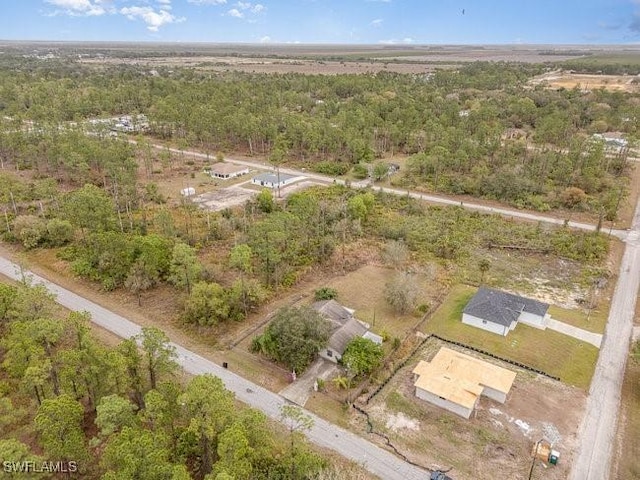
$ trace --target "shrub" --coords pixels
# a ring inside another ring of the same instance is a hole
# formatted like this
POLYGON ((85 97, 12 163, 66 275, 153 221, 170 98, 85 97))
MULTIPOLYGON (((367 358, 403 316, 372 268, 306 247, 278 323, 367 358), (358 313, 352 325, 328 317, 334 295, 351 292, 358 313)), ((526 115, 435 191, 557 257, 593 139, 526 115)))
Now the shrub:
POLYGON ((314 291, 314 299, 317 301, 337 299, 338 293, 336 289, 329 287, 323 287, 314 291))
POLYGON ((319 173, 332 176, 338 176, 346 174, 350 168, 347 164, 335 161, 322 161, 313 165, 313 170, 319 173))
POLYGON ((48 221, 46 226, 47 234, 47 243, 52 246, 61 246, 66 244, 73 240, 74 232, 74 227, 69 221, 57 219, 54 218, 48 221))
POLYGON ((356 164, 353 168, 353 176, 358 179, 364 179, 368 177, 368 170, 366 166, 361 164, 356 164))

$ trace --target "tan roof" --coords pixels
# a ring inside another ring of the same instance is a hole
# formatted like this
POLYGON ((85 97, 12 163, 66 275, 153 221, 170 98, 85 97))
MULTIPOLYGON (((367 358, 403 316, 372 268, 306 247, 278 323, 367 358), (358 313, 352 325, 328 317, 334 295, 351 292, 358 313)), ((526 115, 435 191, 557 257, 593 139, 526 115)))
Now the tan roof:
POLYGON ((214 173, 222 175, 227 174, 231 174, 242 171, 247 170, 246 166, 220 162, 213 164, 210 168, 211 173, 214 173))
POLYGON ((478 397, 483 391, 484 387, 488 387, 503 393, 508 393, 516 377, 516 373, 462 353, 443 347, 430 362, 420 361, 413 371, 418 377, 414 385, 421 389, 467 408, 473 408, 478 397))

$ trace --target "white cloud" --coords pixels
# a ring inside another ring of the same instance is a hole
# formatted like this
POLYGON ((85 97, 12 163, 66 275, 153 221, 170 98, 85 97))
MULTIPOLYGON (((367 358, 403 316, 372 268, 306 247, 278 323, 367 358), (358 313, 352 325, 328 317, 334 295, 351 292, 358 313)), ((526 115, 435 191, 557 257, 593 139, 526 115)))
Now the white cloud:
POLYGON ((250 2, 247 2, 239 1, 234 5, 240 10, 247 10, 251 12, 251 13, 258 14, 265 10, 266 8, 265 6, 259 3, 255 4, 255 5, 250 2))
MULTIPOLYGON (((234 7, 227 11, 227 15, 237 18, 241 19, 246 17, 247 15, 251 15, 255 16, 263 13, 266 11, 266 7, 262 4, 258 3, 254 4, 250 2, 240 1, 234 4, 234 7)), ((251 23, 255 23, 255 20, 249 19, 247 20, 251 23)))
POLYGON ((73 16, 98 16, 107 13, 103 0, 44 0, 48 3, 54 6, 61 8, 63 13, 73 16))
POLYGON ((223 5, 227 3, 227 0, 188 0, 188 3, 199 5, 223 5))
POLYGON ((414 39, 410 37, 406 37, 401 40, 395 39, 379 40, 378 43, 380 44, 393 45, 402 43, 406 44, 410 44, 414 42, 414 39))
POLYGON ((267 35, 260 38, 259 42, 262 43, 270 43, 272 41, 271 37, 267 35))
POLYGON ((174 23, 178 23, 183 21, 186 19, 176 17, 164 8, 157 11, 150 7, 133 6, 120 9, 120 13, 126 16, 131 20, 141 19, 147 24, 147 28, 149 31, 156 32, 164 25, 174 23))
POLYGON ((383 19, 377 18, 379 19, 375 19, 370 22, 370 26, 376 27, 380 27, 382 25, 383 21, 383 19))

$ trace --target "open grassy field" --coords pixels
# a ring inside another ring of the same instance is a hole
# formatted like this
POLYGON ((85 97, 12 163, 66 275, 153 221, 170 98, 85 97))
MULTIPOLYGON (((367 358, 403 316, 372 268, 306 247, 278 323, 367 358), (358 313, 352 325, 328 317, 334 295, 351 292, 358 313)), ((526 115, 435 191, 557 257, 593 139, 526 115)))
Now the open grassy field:
POLYGON ((575 339, 550 330, 543 331, 524 325, 519 325, 505 337, 463 324, 461 320, 464 307, 475 292, 475 288, 459 285, 454 287, 439 309, 434 314, 424 327, 425 333, 435 333, 447 339, 456 341, 488 351, 496 355, 528 365, 558 377, 567 384, 587 388, 592 377, 599 349, 575 339))
MULTIPOLYGON (((386 334, 392 337, 402 338, 420 321, 420 316, 412 313, 400 314, 393 310, 386 302, 384 292, 386 283, 397 273, 392 269, 376 265, 367 265, 344 276, 338 276, 327 282, 327 286, 334 288, 338 291, 338 301, 348 307, 355 309, 357 318, 370 324, 373 331, 380 334, 386 334)), ((417 274, 416 279, 420 286, 421 295, 417 304, 429 304, 440 293, 442 286, 423 275, 417 274)))
POLYGON ((586 311, 574 309, 567 309, 551 305, 549 309, 549 314, 554 318, 563 322, 594 333, 604 333, 605 328, 608 316, 608 311, 605 309, 596 309, 590 314, 586 311))
POLYGON ((628 362, 623 385, 619 425, 616 447, 616 454, 617 462, 613 462, 611 478, 630 479, 640 478, 640 359, 628 362))

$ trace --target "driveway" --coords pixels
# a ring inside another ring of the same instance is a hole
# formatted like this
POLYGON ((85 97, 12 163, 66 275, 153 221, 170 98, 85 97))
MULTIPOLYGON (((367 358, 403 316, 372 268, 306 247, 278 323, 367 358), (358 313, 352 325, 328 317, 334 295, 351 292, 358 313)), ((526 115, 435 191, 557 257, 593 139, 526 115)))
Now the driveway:
POLYGON ((600 349, 603 335, 591 332, 559 321, 552 318, 548 320, 547 328, 572 337, 594 346, 600 349))
POLYGON ((318 358, 305 372, 303 375, 279 392, 284 398, 300 406, 304 406, 309 397, 312 393, 315 381, 319 378, 326 380, 339 369, 337 365, 322 358, 318 358))
MULTIPOLYGON (((308 411, 303 411, 313 419, 314 425, 306 434, 310 441, 321 447, 333 450, 345 457, 360 464, 370 472, 386 480, 423 480, 429 477, 428 472, 412 465, 368 441, 319 417, 308 411)), ((271 418, 280 421, 280 407, 289 403, 283 397, 247 380, 179 345, 172 343, 176 350, 178 363, 189 373, 196 375, 209 373, 221 378, 227 389, 233 392, 239 400, 261 411, 271 418)), ((89 312, 93 322, 123 338, 128 338, 138 334, 141 330, 140 326, 109 310, 29 271, 24 271, 37 284, 42 284, 55 294, 58 303, 71 310, 89 312)), ((19 266, 0 256, 0 272, 10 278, 17 280, 22 280, 19 266)))

